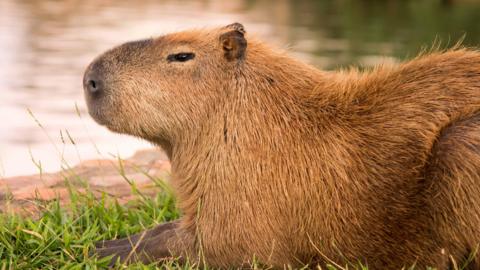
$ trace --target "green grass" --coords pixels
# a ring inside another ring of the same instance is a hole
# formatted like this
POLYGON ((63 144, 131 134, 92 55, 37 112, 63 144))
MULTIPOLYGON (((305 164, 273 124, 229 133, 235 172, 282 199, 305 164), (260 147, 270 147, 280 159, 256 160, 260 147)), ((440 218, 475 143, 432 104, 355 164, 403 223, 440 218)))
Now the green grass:
MULTIPOLYGON (((97 240, 118 238, 141 231, 154 225, 170 220, 178 218, 179 213, 175 207, 175 200, 170 192, 162 191, 161 187, 156 187, 159 191, 155 197, 144 196, 133 187, 132 191, 136 198, 125 205, 120 205, 115 199, 104 194, 100 198, 96 198, 90 190, 81 194, 75 191, 74 187, 70 186, 71 200, 65 205, 61 206, 59 201, 44 202, 34 201, 43 212, 40 216, 32 217, 13 213, 0 215, 0 269, 106 269, 109 259, 100 259, 89 255, 94 249, 94 244, 97 240)), ((117 265, 117 269, 157 269, 154 265, 147 266, 138 264, 126 267, 117 265)), ((161 267, 165 269, 177 268, 174 261, 161 267)))

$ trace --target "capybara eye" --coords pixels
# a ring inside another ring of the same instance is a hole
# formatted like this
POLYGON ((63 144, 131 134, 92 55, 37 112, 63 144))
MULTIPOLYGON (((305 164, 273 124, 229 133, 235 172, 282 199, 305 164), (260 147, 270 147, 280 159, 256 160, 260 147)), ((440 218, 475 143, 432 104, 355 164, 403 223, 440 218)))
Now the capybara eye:
POLYGON ((174 62, 172 61, 180 62, 184 62, 192 59, 196 56, 195 55, 194 53, 178 53, 176 54, 172 54, 168 55, 167 60, 169 62, 174 62))

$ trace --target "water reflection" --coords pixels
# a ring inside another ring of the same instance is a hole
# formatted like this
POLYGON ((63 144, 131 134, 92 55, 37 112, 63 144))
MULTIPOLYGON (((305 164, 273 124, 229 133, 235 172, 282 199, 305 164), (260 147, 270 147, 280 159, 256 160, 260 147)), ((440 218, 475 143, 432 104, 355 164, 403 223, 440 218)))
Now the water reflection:
POLYGON ((429 45, 437 37, 446 41, 456 41, 466 33, 465 45, 478 45, 480 40, 480 25, 477 18, 480 13, 480 5, 477 1, 455 0, 446 1, 342 0, 314 1, 300 0, 227 1, 215 0, 191 1, 113 1, 73 0, 51 1, 1 0, 0 8, 0 176, 33 173, 39 170, 30 159, 40 160, 44 170, 58 170, 62 156, 73 165, 81 159, 88 159, 111 154, 129 155, 136 149, 148 146, 146 142, 128 137, 113 134, 98 126, 87 116, 82 94, 81 79, 84 67, 98 54, 108 48, 122 42, 193 27, 227 24, 236 21, 244 22, 248 32, 256 32, 264 39, 283 47, 288 46, 294 55, 319 67, 330 69, 351 64, 373 65, 379 61, 390 61, 415 55, 421 46, 429 45), (76 144, 66 138, 67 130, 76 144))

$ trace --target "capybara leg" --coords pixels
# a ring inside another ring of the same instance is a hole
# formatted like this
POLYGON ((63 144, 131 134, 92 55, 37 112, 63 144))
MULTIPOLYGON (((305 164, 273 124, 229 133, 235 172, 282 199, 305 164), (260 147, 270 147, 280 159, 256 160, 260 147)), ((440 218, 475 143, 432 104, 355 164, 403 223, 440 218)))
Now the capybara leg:
POLYGON ((166 230, 170 230, 174 228, 179 224, 176 220, 171 222, 167 222, 156 226, 152 229, 147 230, 121 239, 111 240, 105 240, 99 241, 95 243, 96 248, 107 248, 126 245, 130 246, 134 245, 141 239, 147 239, 159 234, 166 230))
POLYGON ((138 262, 149 263, 161 260, 172 256, 167 246, 167 242, 172 236, 175 230, 165 230, 156 235, 149 235, 149 238, 141 237, 138 241, 122 245, 114 246, 97 249, 97 253, 100 258, 114 255, 112 256, 111 266, 115 264, 117 260, 124 263, 138 262))
POLYGON ((187 256, 194 248, 193 244, 194 237, 178 227, 179 222, 173 222, 171 223, 165 223, 171 228, 162 227, 161 231, 156 228, 143 234, 135 235, 136 241, 127 241, 127 244, 121 245, 109 246, 97 249, 96 252, 100 258, 110 256, 112 256, 111 265, 112 266, 118 261, 125 264, 136 262, 148 263, 157 262, 172 258, 179 258, 187 256))
POLYGON ((480 112, 476 115, 460 120, 445 128, 435 144, 425 173, 426 199, 425 203, 427 210, 434 217, 433 230, 436 234, 432 237, 443 247, 448 251, 449 259, 461 269, 480 269, 479 261, 480 229, 480 216, 479 212, 480 200, 480 112))

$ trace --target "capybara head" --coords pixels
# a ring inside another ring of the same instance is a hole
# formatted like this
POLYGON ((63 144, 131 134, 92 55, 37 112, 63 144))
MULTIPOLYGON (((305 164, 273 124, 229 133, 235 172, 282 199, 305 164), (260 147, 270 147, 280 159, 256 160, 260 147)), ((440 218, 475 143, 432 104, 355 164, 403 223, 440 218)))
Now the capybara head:
POLYGON ((233 71, 245 57, 247 45, 244 28, 241 24, 235 23, 230 25, 216 29, 181 32, 144 40, 125 43, 102 54, 89 65, 85 73, 83 82, 86 99, 90 115, 99 123, 116 132, 131 134, 162 144, 170 141, 198 123, 209 114, 209 104, 220 102, 230 76, 234 76, 233 71))

